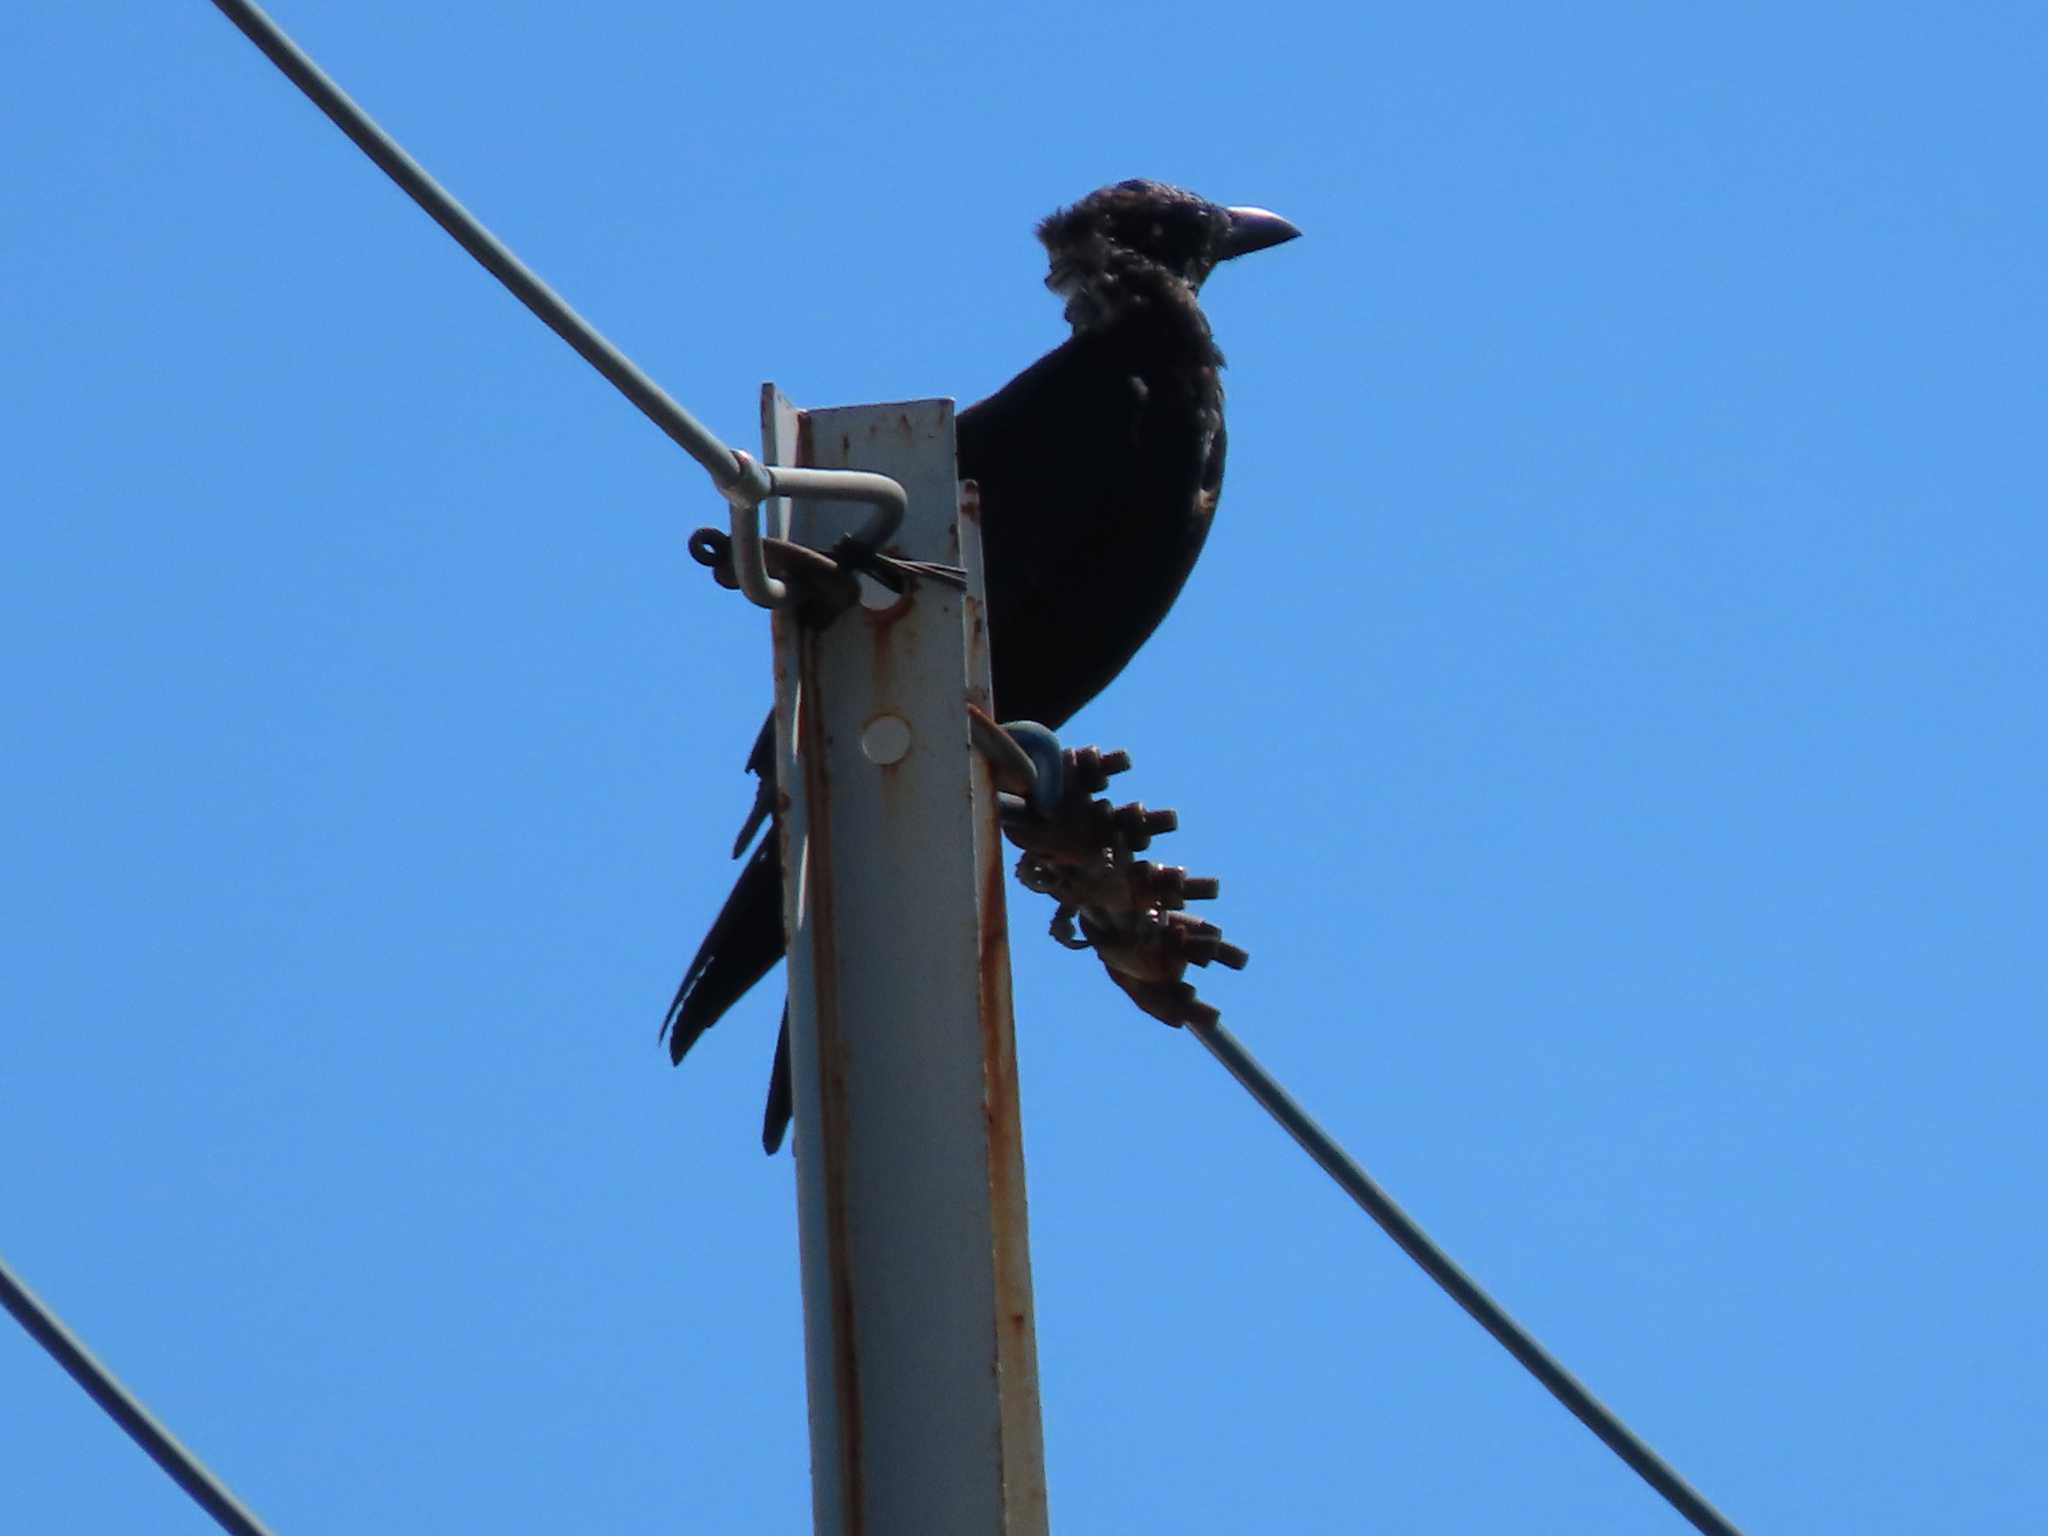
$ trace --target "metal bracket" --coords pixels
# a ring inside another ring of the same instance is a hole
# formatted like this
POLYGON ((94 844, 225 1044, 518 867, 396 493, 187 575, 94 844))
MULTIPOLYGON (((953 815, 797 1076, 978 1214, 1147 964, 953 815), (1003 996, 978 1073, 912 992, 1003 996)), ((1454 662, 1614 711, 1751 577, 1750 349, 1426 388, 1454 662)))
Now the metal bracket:
POLYGON ((764 465, 742 450, 732 452, 740 474, 734 482, 719 489, 731 508, 730 522, 733 574, 741 592, 760 607, 774 609, 791 600, 788 585, 767 573, 759 519, 760 502, 770 498, 795 498, 868 504, 874 509, 866 523, 852 536, 856 547, 877 552, 896 532, 909 505, 905 489, 890 477, 866 471, 820 469, 764 465))

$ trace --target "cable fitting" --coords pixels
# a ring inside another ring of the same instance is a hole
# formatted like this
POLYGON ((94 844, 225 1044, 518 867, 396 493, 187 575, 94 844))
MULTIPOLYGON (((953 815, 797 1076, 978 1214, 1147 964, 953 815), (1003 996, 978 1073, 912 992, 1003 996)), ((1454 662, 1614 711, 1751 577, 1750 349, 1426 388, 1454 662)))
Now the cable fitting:
POLYGON ((1184 978, 1187 967, 1217 964, 1240 970, 1249 962, 1247 951, 1224 940, 1219 926, 1185 913, 1187 902, 1215 899, 1221 882, 1137 857, 1155 838, 1178 829, 1178 813, 1132 801, 1117 807, 1097 796, 1111 777, 1130 770, 1130 755, 1087 747, 1057 751, 1058 783, 1041 767, 1051 732, 1032 724, 998 726, 980 711, 972 711, 975 741, 996 765, 1003 833, 1024 853, 1015 871, 1022 885, 1056 900, 1050 935, 1065 948, 1094 950, 1112 979, 1142 1011, 1172 1026, 1216 1024, 1221 1016, 1184 978))
POLYGON ((760 607, 777 608, 793 600, 785 583, 768 571, 759 516, 760 502, 772 498, 797 497, 811 500, 865 504, 873 509, 864 525, 835 549, 835 557, 839 565, 865 569, 900 526, 908 506, 907 493, 897 481, 874 472, 763 465, 744 451, 731 450, 732 478, 714 475, 714 481, 730 507, 731 568, 735 587, 760 607))

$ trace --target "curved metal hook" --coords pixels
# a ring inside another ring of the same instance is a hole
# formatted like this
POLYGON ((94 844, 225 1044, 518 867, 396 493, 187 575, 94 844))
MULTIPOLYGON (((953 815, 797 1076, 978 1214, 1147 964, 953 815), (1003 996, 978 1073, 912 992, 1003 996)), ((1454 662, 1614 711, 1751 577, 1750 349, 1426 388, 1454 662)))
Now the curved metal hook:
POLYGON ((907 510, 907 493, 897 481, 873 472, 763 465, 742 450, 732 452, 738 471, 737 479, 719 489, 729 504, 734 577, 741 591, 758 606, 776 608, 789 602, 788 585, 768 574, 762 550, 758 507, 764 499, 788 497, 867 504, 874 509, 854 538, 864 549, 877 550, 893 536, 907 510))
POLYGON ((1037 722, 1026 720, 1004 722, 1002 729, 1031 762, 1035 770, 1035 782, 1028 798, 1031 808, 1041 816, 1051 816, 1065 798, 1065 754, 1059 739, 1051 729, 1037 722))

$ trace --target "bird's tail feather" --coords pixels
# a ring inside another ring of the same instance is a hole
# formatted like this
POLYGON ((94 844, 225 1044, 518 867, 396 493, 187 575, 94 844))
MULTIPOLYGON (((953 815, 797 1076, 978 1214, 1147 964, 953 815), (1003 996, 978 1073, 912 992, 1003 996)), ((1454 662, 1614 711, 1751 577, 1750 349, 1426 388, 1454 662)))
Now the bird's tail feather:
POLYGON ((772 714, 764 723, 750 752, 746 767, 757 779, 755 798, 748 815, 734 843, 732 857, 740 857, 762 825, 769 819, 776 797, 773 721, 772 714))
POLYGON ((764 1151, 772 1157, 780 1148, 789 1128, 793 1107, 790 1050, 789 1005, 785 1002, 764 1112, 762 1139, 764 1151))
POLYGON ((778 840, 765 838, 746 865, 691 962, 670 1005, 662 1027, 672 1061, 679 1063, 702 1034, 777 963, 783 952, 780 853, 778 840))

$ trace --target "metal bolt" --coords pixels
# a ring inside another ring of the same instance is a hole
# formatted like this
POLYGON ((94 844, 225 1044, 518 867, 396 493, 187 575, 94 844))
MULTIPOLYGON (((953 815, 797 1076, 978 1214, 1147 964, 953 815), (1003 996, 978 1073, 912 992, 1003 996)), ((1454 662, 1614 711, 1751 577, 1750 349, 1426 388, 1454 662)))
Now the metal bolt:
POLYGON ((908 722, 893 714, 881 714, 869 721, 862 731, 860 743, 863 754, 873 763, 884 767, 900 762, 909 752, 913 737, 908 722))

